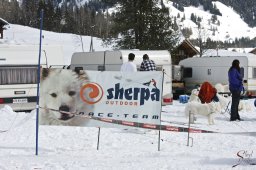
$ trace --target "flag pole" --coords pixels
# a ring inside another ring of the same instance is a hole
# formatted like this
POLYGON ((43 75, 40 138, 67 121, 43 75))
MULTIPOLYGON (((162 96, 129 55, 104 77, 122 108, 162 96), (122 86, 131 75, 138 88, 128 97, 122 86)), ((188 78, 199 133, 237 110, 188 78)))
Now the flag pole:
MULTIPOLYGON (((162 100, 164 99, 161 98, 161 103, 160 116, 159 132, 158 135, 158 151, 160 151, 160 147, 161 135, 161 120, 162 114, 161 116, 162 112, 161 114, 162 110, 163 102, 162 100)), ((164 77, 164 73, 165 73, 163 69, 162 74, 163 72, 162 79, 162 93, 161 97, 163 96, 163 89, 164 77)))
POLYGON ((42 35, 43 19, 43 15, 44 13, 43 8, 40 12, 40 36, 39 53, 38 61, 37 76, 37 94, 36 111, 36 153, 34 154, 38 155, 38 140, 39 124, 39 94, 40 78, 40 65, 41 55, 42 39, 42 35))

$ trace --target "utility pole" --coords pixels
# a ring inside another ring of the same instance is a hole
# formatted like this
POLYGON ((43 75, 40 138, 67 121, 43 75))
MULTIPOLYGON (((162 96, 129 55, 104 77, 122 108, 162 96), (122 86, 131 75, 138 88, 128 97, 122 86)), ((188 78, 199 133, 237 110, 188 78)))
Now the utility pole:
POLYGON ((92 26, 91 27, 91 31, 92 29, 91 34, 91 39, 90 48, 90 52, 93 52, 94 51, 93 46, 93 36, 92 32, 94 27, 96 26, 94 25, 92 26))

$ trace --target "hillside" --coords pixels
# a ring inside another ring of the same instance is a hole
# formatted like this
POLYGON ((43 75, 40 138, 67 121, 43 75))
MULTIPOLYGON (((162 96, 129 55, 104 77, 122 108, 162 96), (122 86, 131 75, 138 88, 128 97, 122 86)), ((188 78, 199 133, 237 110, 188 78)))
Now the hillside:
POLYGON ((234 9, 247 24, 251 27, 256 27, 256 1, 254 0, 219 0, 219 1, 228 6, 229 6, 234 9))
MULTIPOLYGON (((192 36, 188 38, 194 39, 198 38, 198 23, 190 19, 192 14, 193 14, 199 18, 200 16, 201 20, 200 24, 203 26, 206 38, 210 37, 212 39, 216 41, 234 41, 236 38, 247 37, 252 40, 256 35, 256 20, 253 16, 255 13, 252 11, 256 9, 256 1, 243 1, 239 0, 231 1, 232 0, 226 1, 225 0, 212 2, 208 1, 196 0, 177 0, 162 0, 163 4, 168 8, 169 6, 170 16, 177 19, 178 25, 182 29, 187 28, 192 29, 192 36), (213 12, 211 12, 210 7, 207 8, 207 6, 212 6, 219 10, 221 15, 217 15, 213 12), (184 11, 180 10, 179 6, 176 4, 183 4, 184 8, 184 11), (253 9, 251 10, 244 10, 246 9, 253 9), (213 18, 216 16, 215 21, 213 18), (185 16, 185 19, 181 18, 185 16), (178 15, 180 16, 178 19, 178 15), (239 25, 239 27, 236 26, 239 25)), ((94 6, 94 8, 99 10, 99 7, 106 8, 118 1, 116 0, 102 0, 108 3, 102 3, 101 1, 93 0, 95 1, 79 0, 70 0, 71 4, 80 6, 88 3, 89 6, 94 6)), ((115 13, 115 8, 111 10, 115 13)))
MULTIPOLYGON (((169 1, 174 2, 181 10, 185 7, 193 6, 196 7, 203 6, 203 7, 206 11, 208 10, 213 14, 217 14, 218 16, 218 12, 214 9, 214 2, 220 2, 232 9, 251 27, 255 27, 256 25, 256 1, 252 0, 216 0, 212 1, 196 0, 168 0, 165 2, 164 1, 166 0, 160 0, 158 1, 163 1, 164 3, 168 2, 169 1)), ((96 0, 68 0, 67 2, 73 5, 76 5, 81 6, 87 3, 88 3, 96 8, 103 7, 101 8, 106 8, 112 5, 117 2, 119 1, 117 0, 100 0, 102 1, 96 0)), ((63 4, 63 0, 54 0, 58 2, 58 4, 63 4)), ((217 6, 217 10, 219 9, 217 6)), ((220 12, 220 14, 224 11, 220 12)))
POLYGON ((227 6, 222 3, 217 1, 218 2, 213 2, 222 14, 222 16, 216 16, 217 18, 215 22, 211 19, 214 15, 207 11, 204 11, 202 6, 196 7, 192 6, 184 7, 184 13, 173 6, 173 2, 169 2, 165 4, 170 8, 171 16, 182 16, 179 18, 177 18, 178 25, 182 28, 191 28, 193 33, 190 38, 195 39, 198 37, 198 27, 196 23, 191 20, 191 14, 195 14, 196 16, 201 18, 201 23, 205 36, 205 38, 209 37, 216 41, 233 41, 236 39, 234 38, 248 37, 251 39, 255 38, 256 34, 256 27, 252 28, 246 23, 241 19, 240 15, 236 13, 233 9, 227 6), (182 22, 182 18, 185 14, 185 18, 182 22))
MULTIPOLYGON (((184 37, 191 39, 198 39, 200 31, 205 41, 207 38, 216 41, 236 42, 235 46, 239 47, 241 44, 245 47, 251 47, 255 44, 256 38, 256 18, 255 5, 256 1, 246 0, 247 1, 237 0, 224 0, 214 1, 192 0, 158 0, 169 8, 170 16, 172 17, 175 29, 186 30, 188 33, 184 37), (248 44, 243 40, 255 40, 248 44)), ((114 24, 112 20, 114 16, 110 14, 116 13, 116 9, 114 5, 119 0, 62 0, 44 1, 48 4, 38 4, 38 1, 19 0, 19 4, 15 3, 16 1, 1 0, 4 3, 0 3, 0 17, 3 18, 13 24, 25 25, 32 27, 39 27, 39 17, 38 12, 40 7, 45 9, 44 22, 44 29, 47 30, 57 32, 71 33, 92 36, 101 38, 105 38, 111 36, 118 36, 116 35, 111 35, 112 26, 114 24), (8 11, 11 11, 11 16, 8 11)), ((183 35, 185 34, 183 30, 183 35)))
MULTIPOLYGON (((214 0, 214 2, 221 2, 235 11, 250 27, 255 27, 256 25, 256 1, 252 0, 217 0, 219 1, 214 0)), ((193 7, 198 7, 202 5, 205 10, 208 10, 212 12, 212 14, 219 14, 214 10, 214 4, 212 4, 212 1, 194 0, 170 0, 175 3, 176 3, 179 8, 179 9, 183 9, 184 7, 195 6, 193 7)), ((220 11, 220 15, 222 12, 224 11, 220 11)), ((219 9, 218 6, 217 9, 219 9)))

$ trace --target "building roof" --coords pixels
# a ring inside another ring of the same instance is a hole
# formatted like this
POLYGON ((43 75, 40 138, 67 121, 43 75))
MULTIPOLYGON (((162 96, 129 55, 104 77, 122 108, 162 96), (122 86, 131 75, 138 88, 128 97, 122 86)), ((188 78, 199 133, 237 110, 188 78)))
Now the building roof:
POLYGON ((252 49, 249 53, 251 53, 256 54, 256 48, 252 49))
POLYGON ((1 18, 0 19, 0 26, 8 25, 9 23, 5 20, 1 18))
POLYGON ((199 54, 199 52, 188 39, 184 39, 186 40, 182 40, 184 41, 182 42, 181 43, 177 48, 177 49, 180 48, 186 49, 187 53, 189 56, 190 57, 194 56, 195 55, 199 54))
POLYGON ((219 49, 220 50, 213 49, 209 49, 206 51, 205 52, 202 57, 215 57, 230 56, 237 56, 235 57, 245 56, 250 57, 248 56, 252 57, 256 57, 256 55, 255 55, 251 53, 244 53, 231 51, 227 50, 219 49))
POLYGON ((252 48, 229 48, 226 50, 237 52, 244 53, 248 53, 252 50, 254 49, 252 48))

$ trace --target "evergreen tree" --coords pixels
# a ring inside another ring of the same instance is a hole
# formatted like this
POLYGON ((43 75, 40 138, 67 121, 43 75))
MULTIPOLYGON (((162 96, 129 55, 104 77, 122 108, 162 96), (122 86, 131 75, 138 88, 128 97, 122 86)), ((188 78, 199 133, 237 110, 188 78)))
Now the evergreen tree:
POLYGON ((181 17, 181 22, 182 22, 186 19, 185 14, 185 12, 182 18, 181 17))
POLYGON ((53 16, 54 20, 53 22, 54 26, 53 31, 57 32, 61 32, 61 27, 62 27, 61 23, 62 19, 62 15, 61 8, 57 6, 54 13, 54 18, 53 16))
POLYGON ((119 7, 114 19, 115 24, 113 28, 116 34, 120 33, 121 38, 117 40, 117 47, 121 48, 132 49, 171 49, 173 42, 173 32, 171 28, 171 20, 169 16, 168 9, 164 8, 158 8, 156 0, 139 0, 141 1, 133 0, 128 1, 126 0, 119 1, 120 7, 119 7))
POLYGON ((17 1, 15 0, 10 1, 4 0, 0 0, 0 17, 6 20, 10 23, 14 23, 15 24, 19 23, 21 16, 21 10, 17 1))
POLYGON ((38 0, 23 0, 21 5, 22 9, 23 21, 24 23, 23 24, 27 26, 36 27, 38 23, 37 22, 37 14, 38 0))
POLYGON ((56 28, 55 21, 54 23, 55 19, 55 12, 54 8, 53 3, 52 1, 48 0, 46 4, 45 3, 44 19, 45 17, 44 22, 44 28, 47 30, 55 30, 56 28))
POLYGON ((73 16, 74 16, 73 11, 73 7, 71 6, 67 6, 69 5, 65 4, 64 9, 64 13, 62 21, 63 25, 62 26, 62 31, 68 33, 75 33, 76 25, 75 20, 73 16))
POLYGON ((190 39, 189 38, 192 34, 193 33, 191 28, 185 28, 181 30, 181 31, 183 35, 186 39, 190 39))
POLYGON ((212 15, 211 19, 212 23, 216 23, 217 19, 217 16, 216 15, 212 15))
POLYGON ((191 0, 191 5, 195 6, 196 7, 200 6, 199 5, 199 0, 191 0))
POLYGON ((15 24, 20 23, 21 17, 21 10, 19 6, 19 2, 15 0, 14 0, 10 2, 11 7, 10 10, 9 9, 11 16, 10 14, 10 19, 8 19, 9 21, 10 22, 15 24))
POLYGON ((192 12, 190 17, 191 21, 195 22, 196 24, 196 15, 193 13, 192 12))

